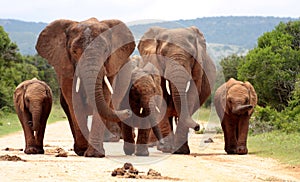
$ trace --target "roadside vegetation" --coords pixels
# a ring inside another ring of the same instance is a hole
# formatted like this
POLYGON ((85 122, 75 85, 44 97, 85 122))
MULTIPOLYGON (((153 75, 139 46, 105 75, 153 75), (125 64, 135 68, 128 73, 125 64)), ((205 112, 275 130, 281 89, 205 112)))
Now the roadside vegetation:
POLYGON ((249 151, 261 156, 276 158, 285 163, 292 164, 300 164, 300 85, 300 20, 285 23, 281 23, 275 27, 273 31, 264 33, 258 40, 257 45, 254 49, 250 50, 246 56, 232 55, 223 59, 220 63, 225 81, 232 77, 244 81, 248 81, 252 83, 258 95, 258 104, 252 117, 250 124, 249 151))

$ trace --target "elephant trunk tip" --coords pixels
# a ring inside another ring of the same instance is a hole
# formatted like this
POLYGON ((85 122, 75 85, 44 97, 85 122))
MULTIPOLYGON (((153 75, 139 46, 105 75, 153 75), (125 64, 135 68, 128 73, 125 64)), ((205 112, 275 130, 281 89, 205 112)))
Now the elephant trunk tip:
POLYGON ((253 107, 252 105, 241 105, 243 106, 238 106, 234 109, 233 110, 232 112, 235 114, 242 114, 254 108, 253 107))

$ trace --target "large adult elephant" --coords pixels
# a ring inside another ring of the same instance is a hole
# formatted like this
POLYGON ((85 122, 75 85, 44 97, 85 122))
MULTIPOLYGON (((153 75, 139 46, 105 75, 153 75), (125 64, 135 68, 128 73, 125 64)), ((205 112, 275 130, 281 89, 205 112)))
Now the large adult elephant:
POLYGON ((190 152, 188 144, 188 135, 189 127, 199 131, 200 127, 191 117, 191 116, 206 100, 210 95, 213 88, 216 72, 215 65, 207 53, 206 48, 206 42, 204 36, 195 26, 186 28, 168 29, 157 27, 152 27, 144 34, 139 43, 138 48, 144 60, 150 62, 157 67, 162 77, 161 85, 163 90, 164 96, 168 106, 164 119, 160 123, 162 132, 164 137, 168 136, 171 132, 171 127, 168 120, 174 116, 179 118, 174 140, 174 146, 171 136, 171 147, 166 144, 165 147, 167 152, 171 151, 177 154, 189 154, 190 152))
POLYGON ((118 20, 109 20, 99 21, 95 18, 91 18, 85 21, 79 22, 68 20, 57 20, 48 25, 40 34, 36 45, 36 49, 41 56, 47 59, 49 63, 53 66, 56 72, 60 86, 61 94, 61 104, 68 118, 74 140, 74 150, 76 154, 91 157, 104 157, 105 153, 103 147, 103 135, 106 123, 102 122, 107 120, 117 122, 125 119, 131 116, 131 111, 126 109, 118 111, 114 110, 110 107, 112 90, 109 82, 113 81, 115 76, 124 64, 128 63, 128 58, 135 48, 134 38, 131 32, 125 24, 118 20), (87 116, 92 115, 93 120, 90 133, 87 127, 87 116))

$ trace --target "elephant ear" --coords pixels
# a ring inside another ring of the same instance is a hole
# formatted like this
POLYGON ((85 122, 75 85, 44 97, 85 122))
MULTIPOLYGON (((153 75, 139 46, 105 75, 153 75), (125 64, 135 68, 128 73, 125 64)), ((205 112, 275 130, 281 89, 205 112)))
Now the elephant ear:
POLYGON ((117 73, 121 68, 124 65, 129 61, 129 56, 131 55, 135 48, 135 42, 134 37, 132 33, 126 25, 122 21, 112 19, 114 20, 106 20, 99 22, 105 24, 109 27, 112 34, 111 45, 111 53, 109 57, 109 58, 105 64, 108 78, 109 77, 117 74, 117 73))
MULTIPOLYGON (((138 49, 141 56, 145 64, 151 60, 152 63, 155 64, 159 65, 159 63, 157 57, 157 51, 159 44, 160 40, 157 40, 158 35, 165 30, 166 30, 165 28, 157 27, 151 27, 148 31, 144 33, 144 34, 140 40, 138 45, 138 49)), ((162 68, 161 66, 160 68, 162 68)))
POLYGON ((31 80, 26 80, 28 81, 25 81, 19 84, 16 88, 14 92, 13 98, 14 102, 14 104, 17 111, 18 109, 18 108, 22 111, 20 112, 24 112, 25 108, 25 104, 24 97, 26 91, 26 87, 27 85, 30 81, 31 80))
MULTIPOLYGON (((257 95, 254 88, 251 84, 251 83, 247 81, 246 80, 245 85, 249 91, 249 97, 250 95, 249 101, 250 99, 250 105, 254 106, 252 107, 254 108, 257 104, 257 95)), ((252 109, 248 111, 248 114, 251 115, 254 111, 254 109, 252 109)))
POLYGON ((36 46, 36 49, 39 54, 39 55, 48 60, 48 63, 53 66, 58 76, 62 74, 64 72, 66 72, 66 68, 63 68, 62 64, 66 61, 70 61, 68 55, 67 48, 66 50, 67 40, 66 29, 75 22, 70 20, 56 20, 45 27, 45 28, 39 35, 36 46))
POLYGON ((188 28, 193 31, 195 36, 195 41, 196 39, 195 45, 196 51, 194 57, 197 60, 198 64, 195 64, 193 68, 193 74, 198 75, 199 69, 200 71, 202 67, 203 77, 202 75, 201 94, 201 98, 200 102, 203 103, 209 96, 214 88, 214 84, 216 79, 216 69, 215 65, 213 61, 207 53, 206 45, 206 41, 202 32, 196 27, 192 26, 188 28))

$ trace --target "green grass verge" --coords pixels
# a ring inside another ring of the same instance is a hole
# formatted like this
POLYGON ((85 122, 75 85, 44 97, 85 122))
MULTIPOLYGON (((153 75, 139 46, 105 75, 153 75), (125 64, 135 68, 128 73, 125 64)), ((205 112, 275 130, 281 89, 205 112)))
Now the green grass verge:
MULTIPOLYGON (((1 113, 0 118, 0 137, 4 136, 11 133, 22 130, 21 124, 16 114, 17 113, 1 113)), ((65 113, 63 111, 60 105, 56 104, 54 104, 51 111, 50 115, 48 119, 47 124, 49 124, 57 121, 66 119, 65 113)))
POLYGON ((283 163, 293 165, 300 165, 300 133, 293 133, 289 134, 279 131, 272 131, 274 132, 265 133, 257 135, 251 136, 249 136, 248 141, 248 146, 249 152, 262 157, 270 157, 278 160, 283 163))

